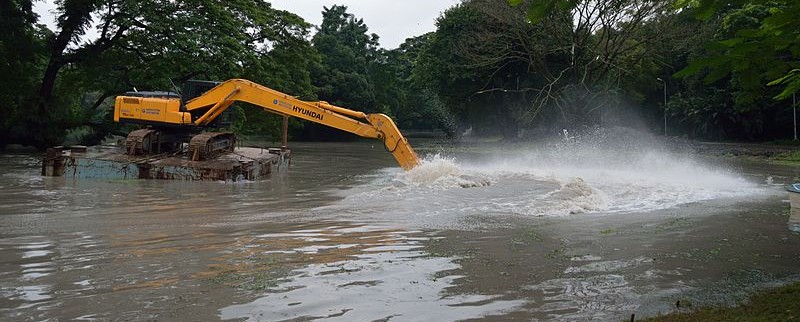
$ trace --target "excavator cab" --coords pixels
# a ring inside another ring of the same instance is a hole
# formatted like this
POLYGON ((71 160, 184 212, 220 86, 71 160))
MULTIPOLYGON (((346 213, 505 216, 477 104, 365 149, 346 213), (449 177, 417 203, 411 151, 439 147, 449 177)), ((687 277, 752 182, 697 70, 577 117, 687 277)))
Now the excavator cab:
MULTIPOLYGON (((183 83, 181 94, 181 110, 187 113, 186 103, 202 95, 222 83, 217 81, 190 80, 183 83)), ((224 112, 206 127, 221 128, 230 127, 235 120, 235 116, 233 108, 224 112)), ((192 122, 196 121, 203 113, 192 113, 192 122)))
POLYGON ((181 107, 185 112, 185 103, 195 98, 196 98, 220 84, 222 82, 213 81, 189 80, 184 83, 181 90, 181 99, 183 103, 181 107))

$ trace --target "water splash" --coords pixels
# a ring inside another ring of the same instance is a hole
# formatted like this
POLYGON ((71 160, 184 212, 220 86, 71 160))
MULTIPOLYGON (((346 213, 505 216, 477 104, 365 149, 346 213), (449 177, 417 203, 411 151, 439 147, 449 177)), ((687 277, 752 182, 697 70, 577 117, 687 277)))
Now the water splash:
POLYGON ((439 153, 423 160, 421 164, 412 170, 398 174, 395 178, 396 181, 407 186, 446 189, 459 187, 464 188, 484 186, 490 185, 490 180, 484 177, 467 174, 462 166, 455 161, 455 158, 442 157, 439 153))
POLYGON ((479 156, 467 156, 456 151, 447 156, 435 155, 426 158, 419 167, 407 172, 391 171, 386 170, 365 178, 365 183, 343 194, 344 199, 340 206, 347 206, 350 213, 368 213, 359 211, 359 205, 380 197, 384 215, 397 214, 397 218, 442 216, 448 218, 500 213, 530 216, 562 216, 583 213, 645 212, 708 200, 766 195, 767 190, 761 185, 750 182, 727 168, 701 162, 691 155, 668 149, 659 143, 633 135, 624 136, 602 133, 590 136, 581 136, 570 133, 559 141, 533 146, 515 146, 497 147, 479 156))
POLYGON ((543 199, 549 199, 554 201, 551 206, 540 207, 535 202, 528 205, 533 211, 530 213, 543 216, 554 213, 574 214, 598 210, 603 210, 608 208, 609 202, 604 193, 593 188, 580 178, 573 178, 562 184, 561 188, 546 194, 543 199))
POLYGON ((578 178, 589 187, 597 200, 596 207, 584 208, 589 211, 619 212, 646 211, 669 208, 678 205, 713 199, 730 198, 765 194, 764 187, 749 181, 727 168, 698 161, 696 157, 686 152, 676 152, 651 139, 628 137, 610 137, 606 132, 592 137, 572 137, 552 144, 524 149, 514 156, 489 158, 476 167, 486 173, 509 173, 513 175, 529 175, 535 178, 547 178, 563 184, 578 178))

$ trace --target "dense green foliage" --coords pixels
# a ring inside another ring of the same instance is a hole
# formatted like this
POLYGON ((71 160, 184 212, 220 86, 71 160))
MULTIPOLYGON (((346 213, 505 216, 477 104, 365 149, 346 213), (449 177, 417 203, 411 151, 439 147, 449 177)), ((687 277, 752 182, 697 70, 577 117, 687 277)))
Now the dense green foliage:
MULTIPOLYGON (((223 79, 243 77, 298 95, 314 96, 309 69, 317 60, 316 52, 306 39, 310 34, 311 26, 296 15, 271 8, 270 4, 261 0, 213 1, 118 1, 114 2, 65 0, 58 3, 58 31, 51 32, 36 24, 29 2, 12 3, 13 10, 1 12, 28 17, 26 23, 17 23, 4 29, 22 35, 3 40, 0 50, 6 55, 19 55, 37 60, 9 59, 5 61, 21 64, 17 73, 3 73, 3 83, 20 87, 4 87, 0 90, 5 102, 14 102, 7 106, 2 131, 4 141, 45 147, 61 142, 67 129, 88 128, 100 137, 118 129, 111 121, 109 98, 134 88, 141 90, 173 90, 173 82, 178 84, 189 79, 223 79), (97 26, 99 38, 88 42, 80 38, 90 26, 97 26), (14 43, 23 40, 30 42, 34 54, 19 53, 14 43)), ((256 128, 260 122, 251 122, 256 128)))
MULTIPOLYGON (((645 69, 635 69, 638 74, 646 74, 658 69, 662 73, 670 72, 675 77, 668 81, 670 98, 667 112, 674 126, 670 131, 674 134, 685 134, 699 138, 760 140, 791 137, 793 95, 800 89, 800 19, 800 2, 789 0, 743 0, 727 1, 717 0, 635 1, 617 0, 606 3, 623 5, 668 3, 674 9, 666 12, 672 22, 664 26, 670 28, 692 27, 678 32, 679 37, 660 37, 659 46, 666 49, 654 64, 645 69)), ((531 1, 508 0, 509 4, 525 8, 529 21, 543 22, 558 14, 578 12, 589 1, 563 0, 531 1)), ((647 19, 640 21, 645 25, 655 25, 664 19, 647 19)))
POLYGON ((791 101, 793 93, 797 91, 800 78, 795 78, 794 70, 800 66, 800 39, 795 20, 785 15, 791 12, 800 13, 800 6, 797 2, 779 1, 749 1, 734 5, 726 4, 708 12, 709 7, 701 6, 706 17, 705 23, 715 26, 712 33, 708 33, 702 47, 698 46, 690 51, 688 64, 674 76, 684 79, 687 93, 670 102, 675 111, 683 113, 683 117, 694 123, 699 123, 702 118, 708 119, 704 127, 693 125, 693 129, 713 138, 755 139, 788 137, 792 123, 791 101), (688 99, 707 100, 704 107, 681 104, 688 99))
POLYGON ((32 11, 32 0, 15 0, 0 2, 0 28, 5 32, 0 32, 0 75, 2 79, 0 89, 0 99, 3 103, 3 115, 0 119, 0 148, 12 140, 25 134, 26 128, 25 124, 31 115, 25 112, 30 103, 31 95, 20 95, 21 93, 32 92, 37 85, 37 80, 34 75, 41 73, 45 59, 43 38, 48 37, 47 30, 35 24, 36 16, 32 11))
MULTIPOLYGON (((379 48, 379 35, 368 33, 368 28, 363 21, 348 13, 345 6, 332 6, 323 10, 323 20, 311 42, 322 58, 321 64, 313 70, 312 84, 316 87, 318 98, 333 104, 370 113, 382 113, 392 116, 401 127, 408 129, 441 129, 448 130, 445 116, 437 108, 435 96, 425 94, 424 87, 416 87, 409 79, 416 63, 421 40, 412 38, 393 51, 379 48)), ((319 125, 311 124, 305 127, 304 136, 309 139, 324 140, 331 139, 338 140, 350 138, 352 134, 345 134, 319 125)))
MULTIPOLYGON (((322 7, 323 23, 315 28, 293 13, 275 9, 266 0, 119 1, 57 0, 58 27, 51 31, 39 22, 30 0, 11 0, 0 3, 0 95, 4 112, 0 122, 0 148, 11 142, 44 147, 61 143, 69 133, 82 133, 78 139, 90 144, 110 133, 123 134, 127 129, 111 122, 111 98, 128 90, 170 90, 190 79, 222 80, 244 77, 307 100, 321 100, 361 111, 387 113, 404 129, 441 130, 452 136, 469 130, 477 135, 497 135, 511 140, 574 129, 635 124, 661 133, 666 113, 669 134, 698 138, 759 140, 791 137, 791 97, 800 87, 800 19, 800 2, 785 0, 608 1, 570 0, 468 0, 443 12, 434 32, 411 38, 394 50, 380 48, 378 35, 370 33, 367 25, 343 6, 322 7), (97 30, 96 40, 85 36, 90 28, 97 30), (669 103, 664 104, 664 85, 669 103)), ((281 117, 239 105, 236 132, 277 137, 281 117)), ((351 136, 300 121, 291 121, 292 136, 313 140, 345 139, 351 136)))
POLYGON ((450 9, 440 18, 428 49, 418 63, 422 80, 437 90, 446 105, 465 126, 481 134, 498 134, 508 139, 516 139, 525 135, 527 129, 535 133, 559 132, 563 129, 577 129, 612 123, 627 123, 620 115, 628 112, 619 106, 655 105, 645 100, 651 92, 657 91, 656 77, 667 75, 663 42, 678 41, 686 28, 675 28, 673 10, 668 1, 655 2, 644 7, 633 1, 595 2, 586 1, 578 5, 573 12, 555 12, 536 23, 529 22, 524 6, 512 7, 503 1, 489 0, 471 0, 450 9))

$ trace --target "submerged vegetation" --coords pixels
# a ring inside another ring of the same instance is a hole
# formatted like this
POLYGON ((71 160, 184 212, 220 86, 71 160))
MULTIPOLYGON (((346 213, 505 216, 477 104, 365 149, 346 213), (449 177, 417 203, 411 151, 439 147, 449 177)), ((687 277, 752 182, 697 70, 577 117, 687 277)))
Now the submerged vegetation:
POLYGON ((796 152, 785 153, 778 156, 774 158, 777 163, 788 165, 796 165, 800 166, 800 151, 796 151, 796 152))
POLYGON ((651 322, 706 321, 785 321, 800 321, 800 282, 758 293, 752 296, 747 303, 737 307, 713 307, 691 308, 686 312, 674 313, 643 320, 651 322))
MULTIPOLYGON (((670 135, 719 140, 769 140, 790 138, 792 126, 792 96, 800 86, 800 42, 797 16, 800 2, 785 0, 689 1, 659 0, 578 1, 466 0, 442 13, 433 32, 410 38, 394 50, 381 48, 379 36, 369 32, 368 26, 341 6, 322 8, 323 22, 315 27, 293 13, 274 8, 265 0, 207 1, 57 1, 57 30, 49 30, 34 12, 32 0, 13 0, 0 3, 0 80, 4 114, 0 124, 0 148, 12 142, 42 148, 63 142, 68 133, 80 133, 79 140, 90 144, 109 134, 123 134, 129 130, 111 122, 111 98, 128 90, 171 90, 191 79, 223 80, 243 77, 308 100, 321 100, 371 113, 378 112, 392 116, 403 129, 499 137, 509 141, 601 126, 635 126, 670 135)), ((281 119, 257 109, 239 106, 234 130, 240 133, 276 137, 281 119)), ((319 126, 291 121, 292 137, 313 140, 334 140, 349 137, 319 126)))

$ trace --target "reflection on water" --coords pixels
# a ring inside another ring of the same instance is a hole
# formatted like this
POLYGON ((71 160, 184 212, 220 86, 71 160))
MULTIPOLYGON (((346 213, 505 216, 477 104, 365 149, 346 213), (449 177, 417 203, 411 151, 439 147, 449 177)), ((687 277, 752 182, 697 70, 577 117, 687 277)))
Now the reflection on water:
POLYGON ((294 270, 287 276, 266 289, 265 295, 249 303, 230 306, 221 310, 222 319, 245 318, 255 321, 269 321, 303 319, 324 319, 334 321, 365 321, 397 319, 404 320, 452 321, 499 313, 521 305, 522 301, 499 300, 498 296, 476 295, 445 295, 446 291, 459 277, 448 272, 461 267, 452 258, 433 256, 424 251, 421 243, 435 237, 417 232, 383 230, 372 227, 334 227, 320 229, 300 230, 286 233, 262 235, 246 246, 269 249, 261 253, 307 257, 312 263, 294 270))
POLYGON ((73 283, 63 277, 74 275, 78 271, 88 274, 106 253, 99 250, 93 236, 79 232, 49 236, 35 235, 0 238, 0 277, 0 294, 4 295, 0 303, 0 312, 11 318, 23 318, 40 319, 46 317, 40 313, 60 307, 66 301, 83 297, 91 293, 82 293, 91 290, 88 280, 73 283))
POLYGON ((796 272, 798 235, 786 231, 785 208, 759 184, 743 183, 736 175, 706 170, 666 180, 692 166, 678 166, 656 178, 649 176, 648 159, 635 163, 636 171, 628 171, 625 164, 618 164, 609 171, 597 171, 604 165, 559 164, 526 157, 482 167, 442 161, 420 172, 400 174, 389 154, 368 144, 354 143, 345 145, 299 146, 291 171, 262 182, 252 183, 78 180, 39 177, 37 156, 0 156, 0 320, 208 320, 216 318, 259 321, 321 319, 350 321, 371 320, 411 320, 440 321, 467 319, 619 320, 633 313, 657 314, 670 307, 661 298, 715 279, 728 269, 758 269, 785 274, 796 272), (739 199, 755 199, 747 210, 740 210, 739 199), (686 180, 685 176, 715 180, 686 180), (708 213, 723 213, 711 220, 708 213))
POLYGON ((788 221, 788 225, 789 229, 790 230, 794 232, 800 233, 800 208, 794 208, 794 206, 791 210, 790 216, 788 221))
POLYGON ((328 317, 334 320, 371 320, 392 317, 443 321, 477 317, 503 312, 521 305, 520 300, 503 300, 498 295, 449 294, 448 289, 459 276, 451 271, 461 267, 451 258, 429 254, 424 249, 424 243, 438 238, 434 232, 406 231, 378 226, 325 221, 317 223, 280 225, 248 232, 233 231, 223 234, 204 232, 181 234, 118 232, 112 235, 96 236, 80 232, 46 236, 28 236, 0 238, 0 250, 2 254, 0 288, 0 313, 13 320, 25 318, 44 319, 55 317, 103 319, 124 316, 134 319, 160 317, 183 297, 188 297, 184 290, 203 285, 212 289, 222 286, 241 292, 240 296, 221 300, 218 294, 205 294, 191 306, 202 306, 205 301, 229 306, 214 314, 212 306, 206 314, 219 315, 223 318, 248 318, 261 321, 297 318, 328 317), (250 302, 246 304, 230 305, 236 298, 250 302), (80 304, 89 299, 100 306, 96 307, 80 304))
MULTIPOLYGON (((233 184, 218 182, 120 181, 91 180, 79 181, 38 177, 35 156, 0 157, 0 281, 0 320, 150 320, 205 320, 217 316, 271 320, 286 317, 325 316, 342 311, 341 319, 357 320, 368 317, 404 316, 406 320, 426 315, 437 320, 478 317, 500 313, 521 304, 495 295, 449 293, 449 289, 459 277, 451 271, 460 267, 453 258, 427 253, 424 244, 438 238, 432 231, 411 231, 378 223, 366 224, 331 220, 336 214, 327 214, 321 218, 311 210, 339 199, 326 190, 350 186, 355 173, 364 172, 363 166, 339 167, 344 178, 321 175, 318 165, 330 163, 320 159, 295 160, 293 173, 264 182, 233 184), (433 313, 414 311, 424 307, 433 313), (257 304, 266 301, 270 308, 257 304), (256 317, 263 313, 271 318, 256 317)), ((380 159, 373 167, 383 167, 380 159)))
POLYGON ((790 215, 788 221, 788 229, 794 232, 800 233, 800 193, 790 191, 789 193, 790 211, 790 215))
POLYGON ((546 313, 548 318, 566 321, 598 319, 602 320, 621 315, 618 313, 634 312, 637 306, 638 295, 622 275, 603 275, 593 276, 586 278, 564 278, 548 280, 536 285, 530 286, 530 290, 541 292, 545 303, 537 309, 546 313))
POLYGON ((617 321, 637 311, 643 303, 659 300, 669 294, 688 289, 681 280, 682 272, 678 270, 661 270, 652 258, 639 257, 628 260, 616 260, 602 261, 599 257, 589 256, 571 258, 572 265, 566 268, 561 277, 526 286, 526 289, 535 292, 540 300, 535 310, 541 312, 549 320, 559 321, 600 320, 617 321))

